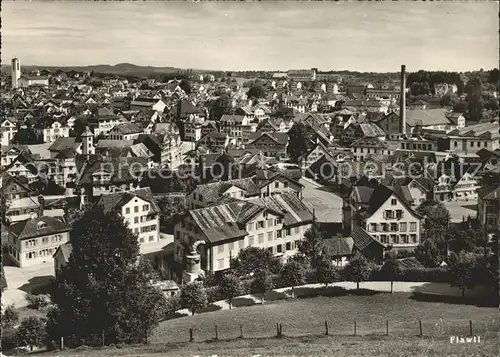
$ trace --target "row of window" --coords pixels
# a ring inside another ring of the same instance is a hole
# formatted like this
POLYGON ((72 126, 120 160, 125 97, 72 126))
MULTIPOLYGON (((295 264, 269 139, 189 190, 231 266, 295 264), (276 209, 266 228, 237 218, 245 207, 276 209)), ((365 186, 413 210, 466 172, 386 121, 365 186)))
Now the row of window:
POLYGON ((28 259, 33 259, 41 257, 52 256, 55 251, 55 248, 47 248, 49 249, 44 249, 37 251, 29 252, 25 253, 25 258, 28 259))
MULTIPOLYGON (((155 237, 153 236, 149 236, 148 239, 149 243, 150 242, 154 241, 155 237)), ((141 237, 139 239, 140 244, 141 243, 145 243, 145 238, 141 237)))
POLYGON ((393 234, 389 235, 382 234, 379 238, 380 242, 384 244, 402 244, 417 243, 417 235, 415 234, 409 234, 411 235, 403 234, 397 235, 393 234))
POLYGON ((156 224, 154 225, 149 225, 141 227, 140 226, 140 231, 139 228, 134 228, 134 233, 136 234, 142 233, 155 231, 157 230, 157 226, 156 224))
MULTIPOLYGON (((145 215, 144 216, 138 217, 134 217, 134 224, 142 223, 156 219, 154 218, 156 217, 145 215)), ((131 221, 130 218, 128 221, 130 225, 131 221)))
MULTIPOLYGON (((479 149, 481 146, 481 142, 479 141, 477 141, 476 144, 479 149)), ((469 143, 470 147, 474 147, 474 141, 472 141, 469 143)), ((454 141, 454 146, 455 148, 458 147, 458 142, 456 141, 454 141)), ((487 141, 484 141, 483 143, 483 147, 487 147, 487 141)))
MULTIPOLYGON (((149 204, 144 204, 142 207, 142 211, 149 211, 149 204)), ((125 212, 125 214, 129 214, 131 213, 130 208, 131 207, 126 207, 125 212)), ((134 213, 138 213, 139 211, 139 206, 134 206, 134 213)))
MULTIPOLYGON (((399 219, 403 218, 403 210, 394 210, 396 211, 390 210, 385 210, 383 214, 383 218, 386 219, 395 219, 393 218, 399 219)), ((395 199, 391 201, 396 201, 395 199)), ((394 205, 396 204, 395 202, 394 205)))
MULTIPOLYGON (((41 242, 42 244, 55 243, 63 241, 63 235, 60 234, 52 236, 42 237, 41 242)), ((26 240, 24 243, 26 248, 30 248, 34 247, 38 245, 38 239, 29 239, 31 240, 26 240)))
POLYGON ((282 224, 282 220, 283 219, 279 218, 274 219, 270 218, 271 219, 267 219, 267 223, 266 225, 266 220, 261 220, 254 223, 253 222, 248 224, 246 229, 250 232, 256 229, 262 229, 268 227, 273 227, 282 224))
MULTIPOLYGON (((407 222, 402 222, 400 223, 370 223, 367 227, 368 232, 407 232, 408 226, 407 222)), ((410 222, 409 225, 409 232, 416 232, 417 230, 417 223, 415 222, 410 222)))

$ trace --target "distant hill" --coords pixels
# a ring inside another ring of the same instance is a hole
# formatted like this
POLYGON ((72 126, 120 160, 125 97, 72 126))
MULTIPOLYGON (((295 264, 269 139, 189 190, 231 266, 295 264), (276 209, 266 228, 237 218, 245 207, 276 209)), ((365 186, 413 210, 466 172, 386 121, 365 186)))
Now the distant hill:
MULTIPOLYGON (((91 72, 118 75, 127 75, 141 77, 145 77, 160 74, 187 73, 186 69, 171 67, 140 66, 128 63, 121 63, 114 65, 100 65, 78 66, 50 66, 22 65, 21 69, 23 72, 27 72, 38 69, 39 70, 48 70, 52 72, 59 70, 66 71, 91 72)), ((12 66, 8 65, 2 65, 1 68, 2 72, 10 72, 12 66)), ((192 71, 199 73, 208 72, 210 71, 193 69, 192 71)))

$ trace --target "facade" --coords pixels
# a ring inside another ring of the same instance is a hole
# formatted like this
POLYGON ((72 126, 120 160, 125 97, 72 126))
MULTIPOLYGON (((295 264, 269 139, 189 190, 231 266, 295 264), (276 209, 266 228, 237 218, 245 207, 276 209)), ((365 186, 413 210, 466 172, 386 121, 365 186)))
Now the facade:
POLYGON ((20 62, 18 58, 14 58, 12 59, 11 70, 11 75, 12 81, 11 85, 13 89, 17 89, 19 85, 19 83, 18 82, 21 76, 21 67, 20 62))
POLYGON ((486 149, 492 151, 500 149, 500 141, 499 126, 498 121, 496 122, 478 124, 454 130, 448 133, 449 143, 449 149, 458 154, 468 154, 475 153, 482 149, 486 149))
POLYGON ((113 140, 117 140, 121 141, 126 140, 133 140, 138 139, 139 135, 143 133, 143 129, 138 125, 134 123, 124 123, 117 125, 110 130, 108 134, 108 139, 113 140))
POLYGON ((8 249, 9 256, 15 264, 21 268, 38 264, 52 260, 52 256, 60 245, 69 241, 69 234, 70 228, 68 224, 63 221, 62 217, 50 217, 44 216, 34 217, 13 223, 9 226, 8 249))
POLYGON ((253 149, 257 150, 262 151, 263 155, 272 157, 281 158, 286 157, 286 152, 288 144, 288 133, 264 132, 257 132, 252 135, 249 141, 245 146, 246 149, 253 149))
POLYGON ((8 146, 11 142, 18 130, 17 127, 16 123, 14 120, 6 118, 2 120, 1 127, 1 135, 2 133, 1 142, 1 146, 8 146))
POLYGON ((107 211, 114 209, 118 209, 121 214, 124 218, 132 232, 138 236, 138 242, 142 245, 158 242, 160 238, 159 209, 154 199, 150 188, 145 188, 124 192, 119 192, 100 196, 99 204, 107 211))
POLYGON ((44 128, 43 131, 43 137, 44 143, 50 143, 56 141, 58 138, 63 137, 69 137, 69 127, 65 125, 63 125, 58 121, 54 121, 48 128, 44 128))
POLYGON ((492 186, 488 186, 482 187, 477 190, 478 194, 477 215, 478 220, 485 226, 488 233, 494 233, 500 223, 499 215, 500 211, 500 186, 490 185, 492 186))
POLYGON ((29 76, 23 75, 18 79, 17 84, 18 82, 18 87, 22 88, 26 88, 32 86, 49 86, 49 80, 47 77, 39 76, 29 76))
POLYGON ((287 257, 296 254, 298 243, 303 237, 304 233, 311 227, 313 217, 311 212, 297 196, 292 194, 285 194, 275 196, 255 199, 246 201, 237 201, 189 211, 188 215, 174 227, 174 237, 175 249, 174 258, 178 263, 183 264, 185 255, 193 243, 201 240, 204 244, 200 246, 201 266, 203 270, 213 272, 223 271, 229 268, 230 259, 237 256, 240 250, 250 247, 259 247, 267 249, 276 256, 287 257))

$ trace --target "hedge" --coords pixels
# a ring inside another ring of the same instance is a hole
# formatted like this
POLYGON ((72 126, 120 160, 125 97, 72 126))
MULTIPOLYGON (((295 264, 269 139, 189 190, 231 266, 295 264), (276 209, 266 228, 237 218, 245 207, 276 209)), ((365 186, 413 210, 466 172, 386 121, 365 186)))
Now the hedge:
MULTIPOLYGON (((401 269, 398 275, 394 280, 396 281, 419 282, 427 282, 444 283, 448 283, 452 281, 450 272, 448 270, 441 268, 401 268, 401 269)), ((387 279, 381 272, 380 267, 375 267, 371 272, 369 280, 372 281, 386 281, 387 279)))

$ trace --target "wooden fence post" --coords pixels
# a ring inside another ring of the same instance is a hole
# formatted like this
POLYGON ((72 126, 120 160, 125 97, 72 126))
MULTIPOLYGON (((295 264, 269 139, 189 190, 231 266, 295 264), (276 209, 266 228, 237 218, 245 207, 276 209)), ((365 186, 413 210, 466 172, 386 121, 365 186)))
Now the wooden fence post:
POLYGON ((328 321, 325 320, 325 335, 329 335, 328 325, 328 321))
POLYGON ((356 336, 357 330, 356 318, 354 321, 354 336, 356 336))
POLYGON ((420 319, 419 321, 419 327, 420 337, 423 337, 422 323, 420 319))
POLYGON ((280 337, 284 336, 283 335, 283 331, 282 327, 283 327, 281 323, 279 326, 280 333, 280 337))
POLYGON ((243 326, 244 325, 240 324, 240 338, 243 338, 243 326))
POLYGON ((280 324, 276 323, 277 337, 281 336, 280 335, 279 325, 280 324))
POLYGON ((386 321, 386 334, 388 337, 389 333, 389 324, 387 319, 386 321))
POLYGON ((65 349, 64 348, 64 337, 61 336, 60 340, 61 342, 60 341, 61 345, 61 350, 65 349))
POLYGON ((473 336, 473 327, 472 320, 470 320, 469 323, 470 336, 473 336))
POLYGON ((190 336, 189 341, 192 342, 194 340, 193 335, 193 328, 190 328, 189 330, 189 334, 190 336))
POLYGON ((218 329, 216 324, 215 327, 215 340, 218 340, 218 329))

